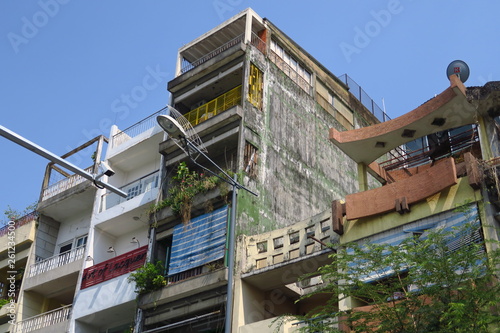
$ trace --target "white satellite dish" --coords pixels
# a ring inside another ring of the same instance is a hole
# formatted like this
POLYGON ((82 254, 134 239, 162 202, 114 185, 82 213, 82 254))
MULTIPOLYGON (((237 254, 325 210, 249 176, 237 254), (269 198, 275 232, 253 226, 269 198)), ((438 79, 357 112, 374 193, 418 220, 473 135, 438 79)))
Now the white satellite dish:
POLYGON ((169 115, 161 115, 157 116, 157 123, 161 126, 178 147, 182 149, 186 154, 190 156, 194 153, 197 155, 198 151, 207 152, 207 150, 199 136, 191 124, 181 113, 171 106, 167 106, 169 111, 169 115), (198 149, 192 149, 194 145, 198 149), (185 144, 189 141, 190 145, 185 144))
POLYGON ((457 75, 460 79, 463 84, 469 77, 470 71, 468 66, 464 61, 460 60, 455 60, 450 63, 447 68, 446 73, 448 78, 452 75, 457 75))

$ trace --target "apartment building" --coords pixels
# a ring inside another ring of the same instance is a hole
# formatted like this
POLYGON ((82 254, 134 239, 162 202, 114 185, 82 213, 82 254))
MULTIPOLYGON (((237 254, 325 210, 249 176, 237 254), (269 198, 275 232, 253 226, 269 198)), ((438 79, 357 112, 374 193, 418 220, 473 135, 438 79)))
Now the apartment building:
POLYGON ((299 258, 316 258, 317 263, 326 261, 328 256, 324 244, 334 241, 335 236, 330 225, 331 199, 357 191, 356 164, 337 147, 328 141, 328 129, 333 128, 343 131, 377 123, 389 119, 379 110, 369 109, 349 91, 348 84, 335 76, 268 20, 247 9, 179 49, 175 77, 167 84, 171 95, 171 105, 191 123, 206 148, 212 162, 194 153, 191 158, 169 137, 159 144, 159 151, 163 157, 162 195, 168 199, 176 185, 179 162, 184 162, 191 171, 207 173, 206 168, 218 173, 214 164, 225 170, 239 174, 241 184, 259 196, 255 196, 244 190, 238 190, 235 233, 239 236, 238 251, 245 259, 237 260, 236 281, 228 281, 228 271, 223 242, 207 239, 204 231, 210 228, 210 234, 225 235, 225 225, 212 222, 220 219, 227 220, 231 197, 223 184, 194 197, 190 210, 192 222, 183 224, 170 205, 160 208, 151 216, 154 229, 152 260, 160 260, 166 265, 167 287, 139 297, 142 331, 147 332, 184 332, 219 331, 225 326, 226 304, 232 307, 232 332, 253 331, 252 324, 269 319, 271 310, 258 305, 269 301, 270 291, 278 288, 282 295, 293 295, 272 317, 290 310, 299 292, 292 286, 302 274, 317 268, 303 263, 299 258), (234 299, 227 300, 228 283, 234 283, 234 299), (188 245, 183 242, 186 233, 199 241, 188 245), (252 255, 241 249, 242 244, 253 247, 252 255), (271 237, 275 243, 267 245, 261 237, 271 237), (285 271, 290 272, 284 281, 280 278, 285 271))
MULTIPOLYGON (((306 286, 296 284, 298 277, 317 268, 319 264, 328 260, 326 243, 339 241, 331 225, 331 200, 358 191, 357 164, 341 149, 327 140, 330 127, 342 132, 385 121, 389 118, 373 103, 351 93, 353 82, 349 77, 338 78, 268 20, 247 9, 179 49, 175 76, 168 84, 172 106, 191 124, 206 148, 211 161, 201 156, 189 156, 157 125, 156 116, 170 114, 171 108, 165 107, 122 131, 113 125, 109 138, 99 136, 62 157, 88 159, 87 173, 102 174, 102 160, 114 171, 100 178, 126 193, 124 198, 53 164, 47 165, 38 206, 37 232, 26 260, 26 270, 17 304, 16 324, 12 332, 156 332, 184 332, 217 331, 223 330, 227 305, 232 308, 231 332, 250 332, 282 313, 305 311, 291 305, 306 286), (215 165, 238 175, 238 181, 259 196, 238 190, 235 231, 227 228, 231 207, 231 190, 222 182, 192 198, 187 221, 167 202, 175 186, 180 164, 197 174, 217 172, 215 165), (145 263, 158 261, 164 265, 165 287, 138 296, 128 277, 145 263), (226 241, 230 233, 238 234, 234 280, 229 281, 226 241), (287 298, 280 307, 259 306, 272 303, 276 295, 287 298), (227 301, 228 283, 235 296, 227 301)), ((319 278, 311 282, 311 286, 322 282, 319 278)), ((322 299, 311 299, 310 307, 322 299)))

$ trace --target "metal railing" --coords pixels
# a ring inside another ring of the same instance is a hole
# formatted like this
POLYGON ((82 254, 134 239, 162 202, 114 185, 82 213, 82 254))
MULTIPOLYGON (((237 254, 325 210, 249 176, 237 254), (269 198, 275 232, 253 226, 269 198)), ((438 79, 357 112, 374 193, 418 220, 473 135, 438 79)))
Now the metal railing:
POLYGON ((289 78, 310 95, 312 92, 312 87, 311 82, 309 82, 295 70, 282 58, 276 53, 271 49, 268 55, 272 62, 276 64, 278 68, 284 72, 289 78))
POLYGON ((10 223, 1 228, 0 229, 0 237, 1 237, 7 234, 10 230, 14 230, 32 221, 36 220, 38 216, 38 212, 35 211, 13 221, 15 223, 10 223))
POLYGON ((37 275, 73 262, 83 258, 85 251, 85 246, 81 246, 74 249, 70 250, 40 261, 36 263, 31 265, 28 273, 28 277, 32 277, 37 275))
POLYGON ((387 121, 391 119, 369 96, 355 81, 346 74, 339 76, 338 78, 349 87, 349 91, 381 122, 387 121))
POLYGON ((182 59, 183 65, 181 71, 181 75, 187 72, 204 63, 230 48, 244 41, 244 34, 241 34, 224 44, 212 51, 206 54, 194 61, 190 62, 184 58, 182 59))
POLYGON ((104 211, 121 203, 129 200, 139 195, 150 191, 155 188, 159 187, 159 169, 119 188, 123 191, 128 194, 125 198, 120 196, 115 193, 109 191, 102 196, 101 199, 100 212, 104 211))
POLYGON ((221 113, 236 105, 241 105, 241 85, 240 85, 208 102, 195 109, 194 109, 183 115, 190 122, 193 127, 211 118, 212 117, 221 113))
MULTIPOLYGON (((77 174, 74 174, 61 180, 54 184, 50 185, 43 189, 41 201, 46 200, 56 195, 65 191, 66 190, 86 181, 87 179, 77 174)), ((93 173, 93 166, 92 166, 85 169, 84 170, 89 173, 93 173)))
POLYGON ((251 45, 255 46, 260 52, 265 53, 266 49, 266 42, 261 39, 258 35, 253 32, 252 31, 251 38, 251 45))
POLYGON ((131 126, 115 134, 112 139, 112 144, 113 148, 114 148, 127 141, 152 128, 157 124, 156 117, 159 115, 168 114, 168 106, 167 106, 147 117, 143 119, 131 126))
POLYGON ((33 317, 28 318, 17 323, 14 328, 13 333, 25 333, 33 331, 54 325, 58 323, 63 322, 69 320, 71 315, 72 305, 67 305, 60 308, 50 311, 44 313, 33 317))
POLYGON ((397 154, 390 154, 394 157, 380 164, 381 167, 388 171, 404 168, 408 168, 415 167, 429 163, 433 160, 437 160, 443 158, 451 156, 473 146, 479 139, 477 129, 474 127, 469 130, 457 134, 453 136, 449 136, 447 143, 449 149, 446 149, 437 155, 433 155, 430 146, 426 146, 420 149, 412 151, 407 151, 399 150, 397 154))

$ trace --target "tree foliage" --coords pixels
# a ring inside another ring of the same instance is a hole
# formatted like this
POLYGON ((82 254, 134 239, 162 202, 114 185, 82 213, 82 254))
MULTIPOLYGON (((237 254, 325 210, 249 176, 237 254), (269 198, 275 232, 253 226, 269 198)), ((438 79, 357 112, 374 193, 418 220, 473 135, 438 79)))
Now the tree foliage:
POLYGON ((301 330, 305 332, 339 332, 338 325, 356 332, 494 332, 500 323, 499 309, 500 289, 498 279, 500 260, 499 244, 491 244, 490 251, 486 253, 483 237, 476 237, 481 234, 480 224, 476 221, 452 230, 434 230, 405 239, 399 245, 363 243, 347 244, 332 254, 332 264, 321 266, 316 274, 321 274, 325 283, 324 287, 301 298, 301 300, 317 294, 330 294, 329 301, 305 315, 294 319, 304 320, 307 324, 301 330), (349 310, 339 310, 339 302, 350 301, 352 305, 349 310))
POLYGON ((166 285, 166 280, 163 274, 164 270, 164 267, 161 261, 159 261, 155 264, 151 263, 147 263, 129 275, 128 279, 128 283, 135 282, 135 286, 137 294, 143 294, 151 292, 160 289, 166 285))
POLYGON ((35 200, 35 202, 29 205, 23 210, 21 211, 11 207, 10 205, 7 205, 7 207, 4 211, 4 218, 0 218, 0 225, 5 225, 10 221, 14 221, 35 210, 37 206, 37 202, 35 200))

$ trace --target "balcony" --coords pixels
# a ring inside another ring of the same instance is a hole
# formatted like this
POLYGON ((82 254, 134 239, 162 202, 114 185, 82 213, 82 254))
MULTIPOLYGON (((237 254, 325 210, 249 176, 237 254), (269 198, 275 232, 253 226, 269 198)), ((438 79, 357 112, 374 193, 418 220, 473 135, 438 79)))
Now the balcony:
POLYGON ((81 289, 84 289, 133 271, 144 265, 145 259, 146 261, 147 246, 143 246, 137 249, 115 257, 85 269, 83 275, 81 285, 81 289))
MULTIPOLYGON (((94 202, 96 189, 90 181, 77 174, 75 174, 61 168, 50 162, 47 166, 37 209, 42 214, 50 217, 58 221, 64 220, 79 213, 91 210, 94 202)), ((108 140, 103 136, 99 136, 60 157, 64 159, 73 158, 72 163, 76 165, 86 163, 81 157, 87 157, 89 161, 93 161, 92 165, 84 169, 88 174, 96 174, 98 169, 98 164, 101 160, 101 154, 104 149, 104 145, 108 140)))
POLYGON ((168 106, 162 109, 143 119, 131 126, 123 130, 118 132, 112 136, 112 143, 111 145, 113 149, 135 138, 152 129, 157 125, 156 118, 159 115, 163 115, 168 113, 168 106))
POLYGON ((26 333, 36 331, 40 333, 43 332, 67 332, 68 329, 69 319, 71 315, 72 305, 67 305, 60 308, 50 311, 44 313, 36 316, 25 319, 16 323, 12 333, 26 333))
POLYGON ((7 266, 8 243, 14 241, 15 243, 16 261, 20 261, 20 260, 28 257, 30 247, 35 238, 36 226, 36 221, 38 216, 38 212, 33 212, 20 218, 15 221, 11 221, 5 226, 0 229, 0 268, 7 266))
POLYGON ((84 323, 87 328, 91 328, 96 332, 101 332, 103 328, 107 328, 119 325, 124 324, 123 320, 132 321, 135 315, 136 303, 137 295, 135 291, 135 283, 129 283, 127 280, 131 272, 144 265, 146 259, 147 249, 147 245, 94 265, 84 270, 80 289, 77 296, 78 300, 73 309, 73 318, 80 323, 84 323))
POLYGON ((85 252, 85 246, 82 246, 54 256, 50 258, 42 260, 30 266, 28 277, 33 277, 39 274, 41 274, 53 269, 66 265, 80 259, 82 259, 85 252))
POLYGON ((193 127, 225 111, 232 107, 237 105, 241 105, 241 95, 242 87, 241 85, 223 94, 193 110, 192 110, 187 113, 183 116, 190 122, 193 127))
POLYGON ((299 277, 311 270, 316 270, 319 266, 328 262, 328 254, 332 251, 325 244, 337 242, 339 238, 332 230, 331 213, 327 211, 312 218, 295 224, 289 227, 247 237, 240 244, 242 255, 242 279, 259 288, 273 289, 287 284, 296 282, 299 277))
POLYGON ((194 61, 190 61, 186 58, 182 58, 183 64, 181 70, 181 74, 183 74, 206 62, 211 59, 234 46, 243 42, 244 40, 244 34, 240 34, 213 50, 205 54, 194 61))
POLYGON ((53 299, 62 304, 67 304, 72 302, 80 270, 83 264, 83 258, 85 251, 85 245, 51 257, 38 262, 30 266, 27 270, 23 284, 23 289, 37 294, 44 297, 53 299))
POLYGON ((109 191, 101 197, 100 213, 122 203, 130 200, 140 195, 151 191, 159 187, 159 170, 157 170, 132 182, 120 188, 123 192, 127 193, 127 197, 122 197, 114 193, 109 191))

